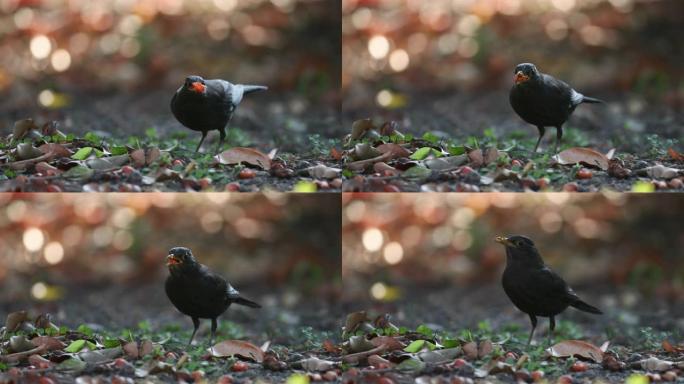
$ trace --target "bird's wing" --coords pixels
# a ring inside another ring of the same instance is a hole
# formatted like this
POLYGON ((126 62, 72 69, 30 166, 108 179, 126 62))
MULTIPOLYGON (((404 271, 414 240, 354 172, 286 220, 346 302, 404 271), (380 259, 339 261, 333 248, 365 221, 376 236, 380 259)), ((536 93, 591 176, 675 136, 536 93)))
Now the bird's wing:
POLYGON ((219 85, 226 97, 226 100, 230 100, 233 107, 237 106, 241 101, 244 94, 244 90, 241 84, 233 84, 227 81, 221 79, 211 80, 214 81, 219 85))
POLYGON ((227 287, 226 291, 227 293, 227 297, 232 300, 234 300, 240 298, 240 294, 238 290, 233 287, 228 283, 227 282, 227 287))
POLYGON ((544 86, 545 96, 552 99, 560 105, 567 103, 568 107, 573 107, 580 103, 583 96, 571 88, 568 84, 563 81, 546 74, 542 74, 544 86), (579 96, 579 102, 574 105, 575 101, 579 96))

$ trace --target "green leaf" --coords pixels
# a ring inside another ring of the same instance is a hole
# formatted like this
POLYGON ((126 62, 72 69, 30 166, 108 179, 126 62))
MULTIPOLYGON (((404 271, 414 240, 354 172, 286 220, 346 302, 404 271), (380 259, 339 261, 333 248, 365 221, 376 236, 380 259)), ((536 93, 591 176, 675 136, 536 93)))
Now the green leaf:
POLYGON ((84 140, 88 141, 94 144, 99 144, 101 140, 101 138, 96 134, 92 132, 88 132, 83 136, 84 140))
POLYGON ((109 150, 112 155, 123 155, 128 153, 128 151, 126 147, 124 146, 111 146, 109 150))
POLYGON ((91 328, 84 324, 82 324, 78 326, 77 331, 91 337, 93 336, 94 332, 91 328))
POLYGON ((120 345, 120 341, 117 339, 113 339, 105 338, 102 343, 103 343, 104 348, 112 348, 116 347, 120 345))
POLYGON ((408 178, 424 178, 429 176, 432 172, 431 170, 425 167, 421 166, 414 166, 406 170, 402 175, 403 177, 408 178))
POLYGON ((412 342, 406 347, 404 348, 404 352, 415 353, 421 350, 425 345, 426 341, 424 340, 416 340, 412 342))
POLYGON ((415 151, 410 157, 411 159, 416 160, 422 160, 426 158, 430 153, 433 149, 430 147, 422 147, 415 151))
POLYGON ((426 364, 418 359, 416 358, 410 358, 403 361, 395 367, 397 370, 404 371, 420 372, 425 368, 426 364))
POLYGON ((428 337, 433 337, 434 333, 432 329, 430 329, 427 325, 421 324, 416 328, 416 332, 417 332, 424 335, 428 337))
POLYGON ((92 153, 93 149, 92 147, 81 147, 76 153, 71 156, 72 159, 80 160, 84 160, 92 153))
POLYGON ((290 376, 286 379, 286 384, 309 384, 310 380, 308 376, 303 374, 294 374, 290 376))
POLYGON ((435 144, 439 142, 439 137, 430 132, 427 132, 422 136, 423 140, 427 141, 433 144, 435 144))
POLYGON ((449 154, 453 156, 456 156, 464 154, 466 152, 464 146, 449 146, 448 149, 449 154))
POLYGON ((655 186, 653 183, 644 181, 638 181, 632 185, 632 192, 639 193, 651 193, 655 191, 655 186))
POLYGON ((460 343, 458 340, 454 339, 443 339, 441 343, 444 347, 445 348, 454 348, 460 345, 460 343))
POLYGON ((67 346, 64 350, 65 352, 72 353, 76 353, 83 349, 86 345, 86 340, 81 339, 73 341, 69 346, 67 346))
POLYGON ((156 139, 157 137, 157 132, 155 128, 153 127, 151 127, 147 129, 146 128, 145 133, 146 137, 150 139, 156 139))
POLYGON ((4 363, 0 362, 0 371, 4 371, 8 369, 8 366, 4 363))
POLYGON ((104 156, 105 154, 104 152, 96 148, 94 148, 95 153, 97 158, 100 158, 104 156))

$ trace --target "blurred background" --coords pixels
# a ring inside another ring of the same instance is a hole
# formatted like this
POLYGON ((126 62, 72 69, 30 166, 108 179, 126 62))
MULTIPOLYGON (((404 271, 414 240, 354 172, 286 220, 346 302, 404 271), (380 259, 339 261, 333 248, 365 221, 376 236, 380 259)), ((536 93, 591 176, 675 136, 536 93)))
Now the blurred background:
POLYGON ((246 99, 233 124, 249 130, 268 129, 270 138, 277 131, 297 128, 325 134, 332 121, 337 121, 340 65, 340 9, 337 0, 134 0, 92 1, 76 0, 0 0, 0 95, 5 101, 0 108, 0 122, 6 127, 18 119, 32 117, 36 120, 55 119, 67 127, 65 134, 100 130, 115 136, 139 135, 152 126, 163 133, 185 130, 173 118, 168 107, 172 96, 188 75, 195 74, 208 78, 223 78, 232 82, 265 84, 271 87, 267 93, 246 99))
POLYGON ((343 62, 342 73, 344 126, 348 128, 353 120, 370 116, 398 120, 413 133, 436 129, 457 137, 467 134, 479 134, 490 126, 498 133, 527 128, 526 124, 515 115, 508 103, 508 92, 513 83, 513 68, 520 62, 534 62, 541 71, 564 80, 583 93, 606 99, 609 108, 578 108, 570 124, 586 128, 598 146, 604 136, 618 141, 615 132, 654 133, 679 139, 684 136, 684 120, 681 113, 684 102, 684 70, 680 64, 684 59, 684 50, 679 42, 684 2, 673 0, 442 0, 427 1, 405 0, 343 0, 343 62))
POLYGON ((505 266, 505 248, 494 241, 496 236, 517 234, 529 236, 535 243, 546 263, 559 273, 586 301, 602 308, 607 315, 601 322, 569 309, 560 319, 578 318, 600 330, 609 325, 631 327, 638 325, 684 331, 683 313, 684 303, 684 233, 681 229, 681 218, 684 211, 684 197, 675 194, 656 199, 650 196, 631 194, 583 194, 549 193, 534 195, 510 193, 482 194, 346 194, 343 198, 343 273, 345 305, 349 311, 366 307, 389 312, 410 325, 433 322, 443 326, 473 326, 486 319, 497 326, 517 321, 527 326, 529 320, 509 302, 500 284, 501 275, 505 266))
POLYGON ((272 324, 323 326, 332 313, 336 313, 335 303, 340 291, 340 200, 338 196, 311 196, 276 194, 209 194, 197 196, 189 194, 151 193, 147 194, 0 194, 0 227, 3 234, 0 243, 0 318, 4 319, 8 312, 24 309, 50 313, 58 319, 57 324, 76 325, 86 322, 113 327, 131 326, 146 319, 155 326, 172 322, 191 324, 169 302, 164 293, 164 281, 168 273, 164 260, 172 246, 185 246, 191 249, 198 260, 223 276, 247 297, 265 306, 258 312, 231 307, 223 318, 240 322, 255 322, 259 330, 272 324))

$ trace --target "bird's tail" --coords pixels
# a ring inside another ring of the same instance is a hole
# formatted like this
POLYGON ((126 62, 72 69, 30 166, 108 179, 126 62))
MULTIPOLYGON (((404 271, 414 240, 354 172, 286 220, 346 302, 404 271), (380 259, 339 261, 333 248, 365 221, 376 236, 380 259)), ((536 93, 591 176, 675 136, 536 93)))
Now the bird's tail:
POLYGON ((247 94, 259 91, 263 91, 268 89, 268 87, 259 85, 242 85, 244 94, 247 94))
POLYGON ((570 305, 582 311, 595 314, 603 314, 603 312, 597 308, 586 303, 580 300, 577 300, 570 304, 570 305))
POLYGON ((257 303, 247 299, 240 296, 231 300, 235 303, 253 308, 261 308, 261 306, 257 303))
POLYGON ((582 103, 605 103, 604 101, 599 99, 586 96, 583 96, 582 103))

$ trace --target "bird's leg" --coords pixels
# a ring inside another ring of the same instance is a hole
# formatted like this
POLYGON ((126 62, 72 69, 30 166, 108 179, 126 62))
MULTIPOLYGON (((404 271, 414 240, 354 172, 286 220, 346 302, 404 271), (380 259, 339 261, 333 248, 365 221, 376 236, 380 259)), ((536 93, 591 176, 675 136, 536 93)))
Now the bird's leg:
POLYGON ((207 135, 207 131, 202 131, 202 136, 200 141, 197 147, 195 152, 198 152, 201 147, 203 142, 205 139, 207 135))
POLYGON ((550 316, 550 322, 548 340, 549 338, 549 347, 552 343, 553 339, 553 335, 555 327, 555 321, 554 316, 550 316))
POLYGON ((225 127, 219 130, 220 137, 219 142, 216 148, 216 154, 219 154, 223 146, 224 141, 226 137, 226 134, 225 127))
POLYGON ((210 345, 213 345, 214 343, 215 335, 217 327, 217 318, 212 318, 211 321, 211 332, 210 345))
POLYGON ((535 329, 537 325, 537 319, 535 315, 529 314, 530 319, 531 321, 532 327, 528 340, 527 345, 528 347, 531 343, 535 329))
POLYGON ((545 134, 545 127, 543 126, 538 126, 539 136, 539 137, 536 143, 533 153, 536 153, 542 139, 545 134))
POLYGON ((556 140, 554 154, 557 153, 560 146, 562 137, 563 135, 562 126, 557 126, 556 129, 557 129, 556 134, 556 140))
POLYGON ((194 325, 194 329, 190 339, 188 343, 188 347, 189 346, 191 345, 196 333, 199 327, 200 323, 200 322, 199 318, 195 317, 192 317, 192 320, 194 325))

